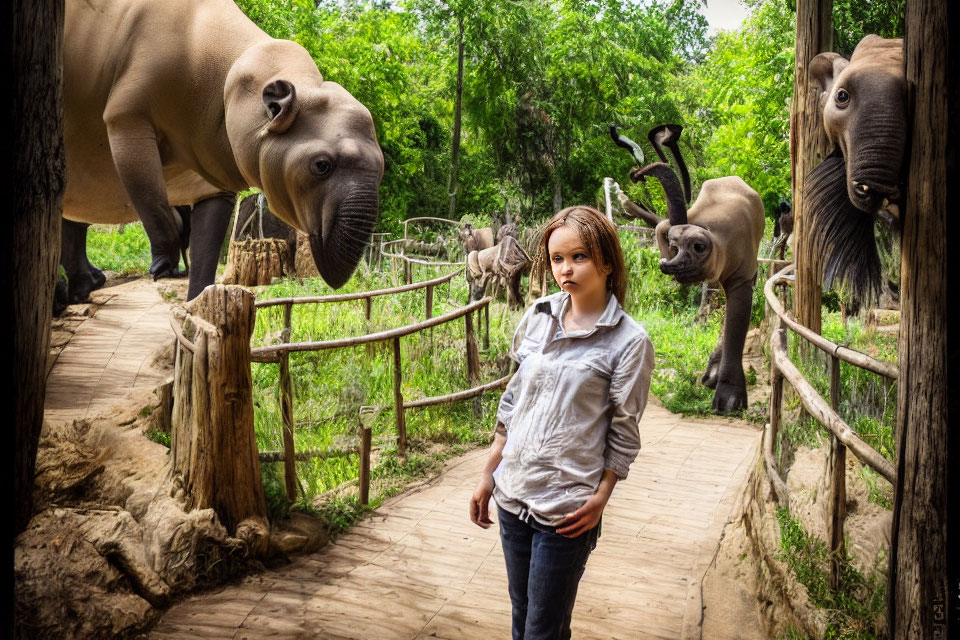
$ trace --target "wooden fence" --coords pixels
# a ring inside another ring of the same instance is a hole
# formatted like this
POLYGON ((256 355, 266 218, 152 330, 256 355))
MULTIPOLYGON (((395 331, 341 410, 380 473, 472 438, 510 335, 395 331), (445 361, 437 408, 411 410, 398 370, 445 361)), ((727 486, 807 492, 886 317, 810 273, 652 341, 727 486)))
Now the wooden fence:
POLYGON ((867 443, 838 416, 840 381, 840 362, 842 361, 893 380, 897 379, 897 366, 891 363, 875 359, 860 352, 835 344, 797 322, 784 308, 774 290, 776 285, 785 286, 793 281, 788 275, 795 267, 791 264, 773 275, 765 283, 764 292, 767 303, 776 316, 771 338, 773 356, 771 362, 770 422, 765 425, 763 437, 763 454, 764 466, 776 499, 785 507, 789 507, 789 496, 786 484, 779 472, 775 452, 781 421, 784 379, 790 383, 797 393, 804 408, 831 433, 830 466, 830 500, 827 519, 827 529, 831 554, 831 586, 837 588, 841 560, 845 557, 843 528, 846 514, 846 488, 845 481, 846 449, 850 449, 860 461, 874 470, 892 484, 896 485, 896 474, 893 464, 867 443), (822 398, 789 358, 786 328, 830 356, 830 398, 829 403, 822 398))
MULTIPOLYGON (((293 298, 282 298, 256 302, 256 308, 284 306, 284 328, 281 334, 284 344, 252 348, 249 359, 254 362, 279 364, 280 405, 283 424, 283 453, 285 485, 288 499, 296 495, 297 485, 295 462, 298 457, 293 440, 295 420, 289 364, 290 353, 345 348, 380 342, 391 342, 393 351, 393 405, 396 423, 398 450, 405 451, 407 440, 405 413, 407 409, 430 406, 479 397, 486 391, 504 387, 509 379, 509 375, 481 385, 479 355, 473 321, 473 313, 482 309, 486 311, 492 299, 488 297, 438 316, 433 316, 433 288, 458 275, 459 271, 426 281, 386 289, 348 294, 293 298), (425 321, 360 336, 332 340, 290 343, 292 309, 294 305, 339 302, 361 299, 365 301, 366 318, 370 319, 372 301, 374 297, 426 288, 425 321), (467 378, 472 388, 446 395, 405 401, 402 394, 402 375, 401 338, 462 318, 465 323, 465 345, 467 378)), ((369 461, 371 438, 368 427, 361 427, 360 466, 360 485, 361 501, 366 504, 368 495, 370 466, 369 461)), ((353 454, 353 448, 333 451, 309 453, 309 455, 327 457, 353 454)))

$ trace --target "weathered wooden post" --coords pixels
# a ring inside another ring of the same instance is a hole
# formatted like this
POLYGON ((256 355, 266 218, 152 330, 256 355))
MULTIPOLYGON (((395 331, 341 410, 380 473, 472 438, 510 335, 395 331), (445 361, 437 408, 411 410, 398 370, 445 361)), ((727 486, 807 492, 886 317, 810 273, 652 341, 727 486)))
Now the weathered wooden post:
POLYGON ((429 319, 433 317, 433 285, 428 285, 426 288, 425 317, 425 319, 429 319))
POLYGON ((405 412, 402 393, 402 380, 401 369, 402 363, 400 338, 396 336, 393 340, 394 370, 394 404, 398 437, 398 449, 400 453, 404 453, 406 448, 406 435, 405 412))
POLYGON ((790 142, 793 209, 795 218, 794 241, 794 253, 796 264, 795 308, 799 322, 819 333, 821 329, 821 286, 818 259, 812 243, 807 210, 803 196, 803 184, 806 177, 823 159, 829 152, 829 143, 825 133, 819 104, 819 91, 811 85, 808 71, 810 62, 818 54, 832 49, 832 0, 796 0, 796 41, 794 87, 790 118, 790 142))
MULTIPOLYGON (((279 370, 279 387, 281 414, 284 427, 282 437, 284 453, 284 473, 287 501, 292 502, 296 499, 297 485, 295 458, 294 430, 295 426, 292 385, 289 369, 289 351, 284 351, 280 353, 279 370)), ((292 326, 292 303, 287 303, 284 307, 284 329, 282 333, 282 340, 285 344, 290 341, 292 326)))
POLYGON ((211 285, 196 298, 172 311, 174 329, 178 336, 174 390, 175 401, 172 419, 171 456, 173 471, 184 491, 185 509, 213 508, 221 522, 233 535, 246 541, 252 555, 261 555, 266 549, 270 534, 254 429, 250 356, 250 340, 255 322, 254 295, 249 291, 237 286, 211 285))
POLYGON ((295 447, 294 434, 295 420, 294 416, 292 387, 289 369, 289 351, 284 351, 280 353, 279 368, 279 387, 281 414, 283 423, 282 439, 284 455, 284 470, 285 488, 288 502, 292 502, 296 499, 297 491, 297 485, 295 461, 295 447))
POLYGON ((947 639, 960 635, 960 495, 957 468, 960 457, 960 393, 960 353, 957 348, 958 314, 948 312, 948 301, 957 299, 960 280, 960 260, 950 256, 958 241, 958 220, 948 187, 960 172, 960 120, 955 116, 960 94, 952 37, 960 28, 960 4, 943 0, 907 0, 904 52, 908 112, 909 168, 901 245, 901 306, 897 422, 897 463, 888 590, 888 614, 890 637, 899 640, 914 638, 947 639))
MULTIPOLYGON (((841 565, 845 561, 844 526, 846 514, 846 490, 845 481, 846 459, 846 447, 835 434, 832 434, 829 458, 831 467, 830 484, 830 515, 827 525, 830 547, 830 585, 832 589, 838 589, 841 565)), ((836 411, 839 409, 840 365, 840 360, 834 354, 831 358, 830 407, 836 411)))
POLYGON ((368 296, 364 298, 365 302, 365 317, 368 322, 371 319, 372 313, 372 296, 368 296))
MULTIPOLYGON (((472 319, 473 313, 467 313, 464 315, 465 321, 465 341, 466 361, 468 384, 471 388, 477 386, 480 380, 479 359, 479 353, 476 338, 474 334, 473 323, 472 319)), ((473 398, 473 412, 475 417, 479 419, 482 415, 482 399, 479 395, 473 398)))
POLYGON ((359 486, 360 500, 361 504, 366 505, 369 503, 370 472, 370 463, 371 441, 372 435, 371 428, 361 426, 360 433, 359 474, 359 486))
POLYGON ((237 284, 247 286, 269 285, 275 278, 281 278, 292 274, 294 269, 289 257, 289 248, 286 240, 271 238, 258 239, 248 238, 238 242, 231 242, 228 257, 228 262, 222 280, 225 284, 237 284))

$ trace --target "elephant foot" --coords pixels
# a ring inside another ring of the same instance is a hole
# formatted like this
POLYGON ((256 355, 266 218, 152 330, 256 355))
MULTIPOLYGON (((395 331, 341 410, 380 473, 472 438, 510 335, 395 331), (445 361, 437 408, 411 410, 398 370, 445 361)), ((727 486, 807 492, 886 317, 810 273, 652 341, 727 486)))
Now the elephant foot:
POLYGON ((178 269, 179 259, 179 255, 175 261, 166 256, 161 256, 153 259, 150 269, 150 273, 155 281, 162 278, 182 278, 188 275, 186 271, 182 271, 178 269))
POLYGON ((68 304, 77 304, 89 301, 90 294, 96 287, 94 279, 90 272, 85 270, 76 274, 68 275, 68 304))
POLYGON ((69 304, 69 288, 67 278, 58 278, 57 282, 55 286, 52 313, 53 317, 59 317, 64 311, 69 304))
POLYGON ((735 413, 747 408, 747 396, 745 384, 740 385, 725 383, 718 383, 712 403, 711 410, 716 413, 722 415, 727 415, 735 413))
POLYGON ((92 289, 98 289, 104 286, 106 282, 106 277, 103 271, 96 267, 90 264, 89 269, 89 273, 92 280, 93 285, 92 289))
POLYGON ((701 379, 701 383, 706 387, 710 389, 716 389, 719 381, 719 375, 721 364, 722 354, 719 349, 713 352, 709 358, 706 369, 701 379))

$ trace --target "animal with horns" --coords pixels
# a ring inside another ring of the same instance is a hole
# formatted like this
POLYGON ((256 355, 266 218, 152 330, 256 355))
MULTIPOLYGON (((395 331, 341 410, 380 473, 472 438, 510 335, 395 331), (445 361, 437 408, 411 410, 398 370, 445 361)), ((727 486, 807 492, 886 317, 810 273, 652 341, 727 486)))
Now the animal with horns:
MULTIPOLYGON (((704 181, 695 202, 687 209, 691 194, 690 177, 678 144, 682 126, 667 123, 651 130, 648 137, 661 161, 631 170, 630 177, 635 182, 651 177, 657 178, 663 186, 667 203, 667 218, 663 219, 647 208, 620 197, 621 203, 640 211, 639 217, 655 228, 660 255, 660 270, 683 284, 706 282, 719 284, 725 293, 726 301, 723 330, 719 342, 710 357, 702 382, 715 391, 711 409, 719 413, 731 413, 747 408, 746 381, 742 365, 742 356, 751 313, 753 288, 757 272, 757 253, 764 227, 764 210, 760 196, 739 177, 731 176, 704 181), (663 147, 670 149, 680 174, 680 179, 667 162, 663 147)), ((615 128, 611 127, 611 134, 620 146, 637 146, 632 141, 616 134, 615 128)))

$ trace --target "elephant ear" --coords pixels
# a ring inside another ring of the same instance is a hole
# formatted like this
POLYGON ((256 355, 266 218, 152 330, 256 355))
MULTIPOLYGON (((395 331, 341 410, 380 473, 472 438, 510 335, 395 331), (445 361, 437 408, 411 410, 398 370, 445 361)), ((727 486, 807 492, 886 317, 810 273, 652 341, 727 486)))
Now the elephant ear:
POLYGON ((299 103, 294 85, 287 80, 279 79, 266 84, 262 92, 262 99, 269 121, 267 128, 270 132, 279 134, 287 131, 296 118, 299 108, 299 103))
POLYGON ((835 80, 841 72, 850 62, 837 53, 830 52, 818 54, 811 62, 809 68, 809 79, 819 85, 821 92, 819 100, 821 107, 823 107, 831 91, 835 80))

